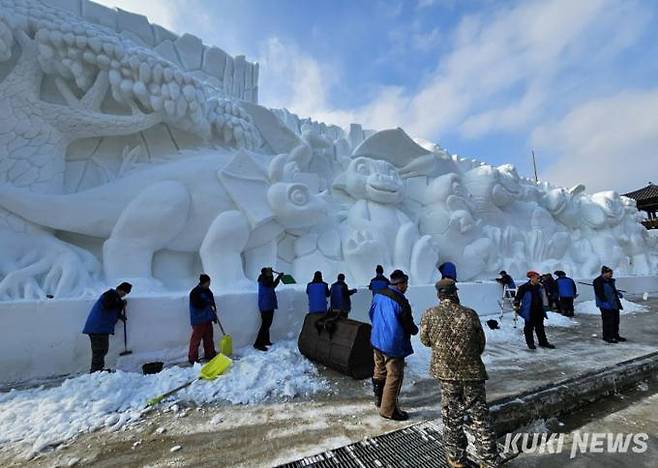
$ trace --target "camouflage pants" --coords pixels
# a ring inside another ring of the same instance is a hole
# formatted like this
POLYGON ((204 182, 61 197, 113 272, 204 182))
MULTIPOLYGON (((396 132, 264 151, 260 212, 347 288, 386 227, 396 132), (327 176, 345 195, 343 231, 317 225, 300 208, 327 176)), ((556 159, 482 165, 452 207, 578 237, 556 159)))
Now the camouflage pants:
POLYGON ((498 467, 500 462, 496 442, 496 437, 486 401, 486 394, 484 381, 458 381, 440 380, 442 394, 441 399, 441 408, 444 427, 443 431, 446 454, 452 461, 465 463, 466 455, 467 440, 464 430, 464 416, 469 415, 471 422, 470 427, 475 439, 476 448, 483 467, 498 467))

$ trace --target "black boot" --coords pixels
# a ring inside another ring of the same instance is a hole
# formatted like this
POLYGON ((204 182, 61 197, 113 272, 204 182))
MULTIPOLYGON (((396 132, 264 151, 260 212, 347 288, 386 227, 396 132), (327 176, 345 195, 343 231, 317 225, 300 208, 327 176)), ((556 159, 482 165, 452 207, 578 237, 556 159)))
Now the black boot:
POLYGON ((397 407, 391 416, 392 417, 381 416, 387 419, 397 421, 405 421, 409 419, 409 417, 408 413, 400 411, 397 407))
POLYGON ((375 406, 379 408, 381 406, 381 402, 385 383, 385 380, 378 380, 373 378, 372 380, 374 397, 375 397, 375 406))

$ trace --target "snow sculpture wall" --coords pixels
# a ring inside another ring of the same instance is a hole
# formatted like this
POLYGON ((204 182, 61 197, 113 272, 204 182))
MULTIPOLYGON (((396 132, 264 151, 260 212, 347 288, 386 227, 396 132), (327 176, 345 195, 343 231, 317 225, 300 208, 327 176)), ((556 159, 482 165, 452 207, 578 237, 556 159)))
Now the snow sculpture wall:
POLYGON ((521 178, 510 164, 496 167, 450 155, 438 145, 408 136, 402 129, 367 130, 354 123, 347 130, 301 118, 285 110, 270 110, 256 104, 258 67, 239 56, 234 58, 190 35, 178 37, 138 15, 109 9, 85 0, 0 0, 0 299, 80 296, 121 280, 131 280, 140 292, 188 289, 201 270, 212 275, 216 290, 251 288, 263 264, 291 272, 302 282, 319 268, 328 279, 343 271, 352 283, 366 284, 377 264, 407 270, 415 284, 428 284, 437 278, 436 263, 456 262, 460 279, 487 278, 504 268, 517 277, 529 268, 551 271, 560 267, 575 276, 592 277, 604 263, 626 274, 655 274, 657 266, 656 238, 648 235, 633 201, 608 191, 589 195, 581 184, 569 190, 521 178))

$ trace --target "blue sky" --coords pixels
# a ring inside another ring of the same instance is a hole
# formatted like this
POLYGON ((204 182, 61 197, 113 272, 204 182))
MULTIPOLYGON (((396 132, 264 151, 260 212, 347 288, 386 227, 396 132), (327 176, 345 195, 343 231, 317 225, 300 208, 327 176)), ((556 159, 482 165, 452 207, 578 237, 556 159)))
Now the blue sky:
POLYGON ((592 190, 614 189, 623 192, 658 180, 658 34, 657 21, 658 2, 625 0, 554 0, 530 1, 452 0, 365 1, 221 0, 102 0, 104 4, 148 15, 149 19, 179 33, 190 32, 234 55, 241 54, 261 64, 260 87, 261 104, 273 107, 286 107, 300 115, 344 126, 354 121, 378 129, 400 126, 410 134, 437 142, 451 152, 497 164, 513 162, 522 175, 531 175, 530 150, 535 148, 541 178, 568 186, 582 181, 592 190))

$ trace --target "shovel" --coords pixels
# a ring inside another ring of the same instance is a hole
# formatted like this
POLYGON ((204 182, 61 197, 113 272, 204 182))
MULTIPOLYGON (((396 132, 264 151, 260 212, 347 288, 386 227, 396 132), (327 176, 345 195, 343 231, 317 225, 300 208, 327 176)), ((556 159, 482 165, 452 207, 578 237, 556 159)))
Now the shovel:
POLYGON ((292 275, 288 274, 283 274, 277 271, 273 271, 273 273, 279 274, 283 275, 281 277, 281 282, 286 285, 292 284, 296 284, 296 281, 292 275))
POLYGON ((214 380, 225 372, 230 367, 232 360, 226 356, 220 353, 202 367, 200 371, 199 377, 181 385, 171 390, 151 399, 147 403, 147 407, 151 407, 156 405, 166 398, 191 385, 198 380, 214 380))
POLYGON ((124 318, 123 322, 124 340, 124 351, 120 352, 119 356, 124 356, 132 354, 132 351, 127 349, 127 328, 126 321, 127 323, 126 316, 126 309, 124 306, 123 310, 123 314, 124 318))
POLYGON ((218 346, 220 350, 220 353, 226 356, 232 356, 233 346, 232 336, 226 334, 222 325, 217 317, 217 322, 221 331, 223 336, 220 341, 218 346))

